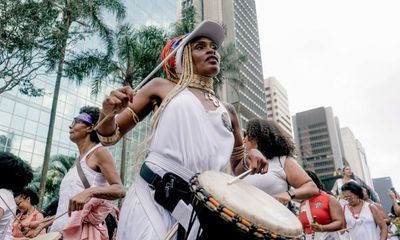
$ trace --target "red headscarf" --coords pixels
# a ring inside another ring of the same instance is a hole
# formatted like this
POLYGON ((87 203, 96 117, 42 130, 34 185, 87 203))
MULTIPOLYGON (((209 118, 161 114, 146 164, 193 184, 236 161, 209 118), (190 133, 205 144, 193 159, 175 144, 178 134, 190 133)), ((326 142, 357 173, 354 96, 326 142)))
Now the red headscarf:
MULTIPOLYGON (((172 81, 177 82, 179 79, 176 69, 176 52, 168 61, 164 63, 163 67, 168 79, 172 81)), ((161 57, 163 61, 180 43, 187 35, 183 35, 176 37, 169 41, 165 46, 162 52, 162 53, 161 57)))

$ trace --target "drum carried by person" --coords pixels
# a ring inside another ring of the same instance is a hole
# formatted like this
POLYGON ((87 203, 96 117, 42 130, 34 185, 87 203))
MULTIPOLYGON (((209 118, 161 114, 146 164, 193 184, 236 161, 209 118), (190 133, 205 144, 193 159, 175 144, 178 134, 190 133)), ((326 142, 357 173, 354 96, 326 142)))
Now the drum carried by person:
MULTIPOLYGON (((190 187, 195 196, 193 203, 194 210, 192 214, 191 225, 193 225, 196 214, 200 223, 200 229, 192 229, 199 240, 210 239, 239 239, 243 240, 252 239, 298 239, 302 234, 302 226, 297 217, 278 201, 263 191, 244 181, 231 184, 233 176, 221 172, 209 171, 193 176, 190 182, 190 187)), ((189 224, 189 232, 191 227, 189 224)))

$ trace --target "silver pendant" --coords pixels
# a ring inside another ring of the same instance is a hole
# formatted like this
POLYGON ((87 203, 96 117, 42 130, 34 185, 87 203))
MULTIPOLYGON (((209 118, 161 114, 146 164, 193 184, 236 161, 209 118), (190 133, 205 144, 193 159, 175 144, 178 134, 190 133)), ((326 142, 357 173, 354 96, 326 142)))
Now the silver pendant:
POLYGON ((205 92, 205 98, 209 100, 210 101, 212 101, 214 106, 217 107, 221 106, 220 105, 220 102, 219 101, 215 96, 208 92, 205 92))

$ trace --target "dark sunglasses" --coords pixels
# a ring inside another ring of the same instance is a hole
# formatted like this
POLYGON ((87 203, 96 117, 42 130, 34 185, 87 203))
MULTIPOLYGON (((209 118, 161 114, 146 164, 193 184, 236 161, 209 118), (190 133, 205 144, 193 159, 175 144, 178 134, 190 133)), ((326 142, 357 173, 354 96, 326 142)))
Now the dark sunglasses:
POLYGON ((73 125, 81 123, 89 126, 92 125, 80 119, 76 118, 74 118, 71 124, 71 126, 75 126, 73 125))

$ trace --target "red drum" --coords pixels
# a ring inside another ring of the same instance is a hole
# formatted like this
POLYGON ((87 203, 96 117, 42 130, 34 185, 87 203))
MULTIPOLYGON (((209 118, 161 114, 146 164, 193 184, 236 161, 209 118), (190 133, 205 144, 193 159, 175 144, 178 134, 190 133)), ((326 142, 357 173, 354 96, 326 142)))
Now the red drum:
POLYGON ((229 185, 227 183, 234 178, 233 176, 220 172, 208 171, 203 173, 196 175, 190 180, 190 187, 195 196, 193 205, 200 223, 202 231, 199 235, 198 239, 238 239, 242 240, 246 239, 297 239, 301 237, 302 233, 302 226, 297 217, 287 208, 274 198, 249 183, 242 181, 229 185))

